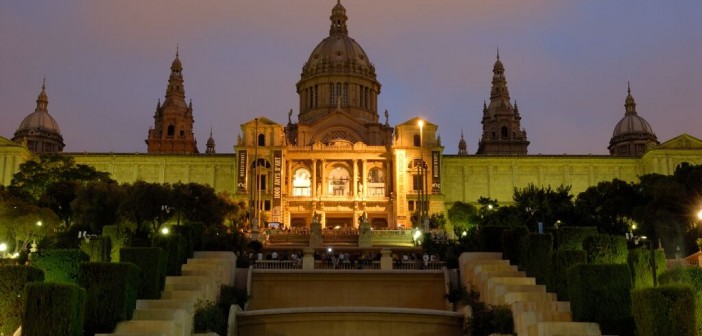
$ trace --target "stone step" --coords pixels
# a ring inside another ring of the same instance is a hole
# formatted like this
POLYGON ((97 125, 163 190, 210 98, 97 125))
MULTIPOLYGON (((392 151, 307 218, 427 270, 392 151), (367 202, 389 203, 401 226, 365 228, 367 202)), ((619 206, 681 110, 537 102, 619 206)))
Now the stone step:
POLYGON ((526 272, 520 271, 487 271, 480 274, 478 278, 474 278, 475 283, 474 285, 475 289, 481 293, 487 290, 487 279, 494 277, 526 277, 526 272))
POLYGON ((503 295, 503 304, 509 305, 513 302, 521 301, 532 302, 557 302, 557 296, 555 293, 537 292, 508 292, 503 295))
POLYGON ((117 324, 114 333, 119 334, 144 335, 144 333, 155 334, 166 336, 185 336, 182 331, 177 328, 175 321, 158 321, 154 320, 144 321, 138 321, 132 320, 130 321, 124 321, 117 324))
POLYGON ((540 322, 572 322, 572 316, 570 312, 524 312, 516 314, 513 313, 513 317, 515 332, 520 335, 524 335, 528 334, 528 328, 540 322))
POLYGON ((176 323, 176 327, 180 330, 182 334, 187 335, 192 331, 193 325, 193 316, 189 314, 183 309, 136 309, 134 313, 132 321, 140 320, 147 321, 151 320, 160 321, 173 321, 176 323))
MULTIPOLYGON (((468 276, 467 264, 472 261, 477 260, 502 260, 502 254, 498 252, 468 252, 462 253, 459 257, 459 270, 463 277, 468 276)), ((464 283, 469 280, 466 277, 463 282, 464 283)))
POLYGON ((200 291, 174 290, 165 290, 161 292, 161 299, 178 299, 189 300, 194 304, 198 302, 198 300, 205 300, 204 292, 200 291))
POLYGON ((510 266, 509 260, 485 259, 480 259, 478 260, 468 260, 465 264, 461 265, 461 274, 464 274, 464 282, 473 282, 474 269, 479 266, 494 265, 501 265, 510 266))
POLYGON ((162 299, 158 300, 137 300, 136 309, 181 309, 192 315, 194 312, 194 306, 191 301, 187 300, 177 299, 162 299))
POLYGON ((183 276, 166 276, 166 285, 171 284, 200 284, 205 286, 204 294, 206 299, 212 301, 216 301, 218 295, 220 287, 216 283, 216 279, 204 276, 198 275, 187 275, 183 276))
POLYGON ((529 327, 528 336, 602 336, 598 323, 580 322, 540 322, 529 327))
POLYGON ((164 287, 164 291, 198 291, 205 292, 206 290, 206 285, 194 283, 172 283, 168 284, 167 282, 164 287))
POLYGON ((504 300, 504 295, 511 292, 529 292, 546 293, 546 285, 533 285, 511 284, 498 284, 493 287, 491 291, 487 291, 485 298, 481 301, 494 305, 503 304, 507 304, 504 300))
MULTIPOLYGON (((516 285, 536 285, 536 280, 532 277, 508 277, 498 276, 496 277, 492 277, 487 279, 483 286, 483 291, 480 293, 487 293, 493 290, 494 286, 502 284, 503 285, 509 284, 516 285)), ((484 294, 489 295, 490 294, 484 294)))
POLYGON ((236 268, 235 265, 230 264, 230 261, 226 259, 206 258, 189 258, 185 264, 181 266, 181 270, 207 270, 217 272, 216 276, 220 284, 232 285, 236 268))

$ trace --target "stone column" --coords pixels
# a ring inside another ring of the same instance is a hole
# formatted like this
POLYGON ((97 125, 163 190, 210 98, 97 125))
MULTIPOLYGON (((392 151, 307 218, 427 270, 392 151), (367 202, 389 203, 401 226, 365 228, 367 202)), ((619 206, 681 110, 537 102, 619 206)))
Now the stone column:
POLYGON ((391 251, 387 249, 382 249, 381 252, 380 266, 381 270, 392 270, 393 268, 393 261, 391 255, 391 251))
POLYGON ((312 170, 311 175, 312 173, 311 180, 311 194, 309 194, 313 197, 318 197, 317 192, 322 191, 317 189, 318 184, 316 170, 317 164, 317 160, 312 160, 312 170))
POLYGON ((310 247, 308 247, 303 249, 302 266, 303 270, 313 270, 314 268, 314 249, 310 247))

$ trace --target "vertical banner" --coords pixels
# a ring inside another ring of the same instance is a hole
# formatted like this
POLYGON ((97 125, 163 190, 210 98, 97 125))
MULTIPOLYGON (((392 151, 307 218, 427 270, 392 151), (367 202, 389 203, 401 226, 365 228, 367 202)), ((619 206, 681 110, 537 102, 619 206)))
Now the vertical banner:
POLYGON ((247 151, 245 150, 238 151, 237 166, 238 170, 237 179, 237 193, 246 193, 246 175, 248 170, 247 167, 247 151))
POLYGON ((282 223, 282 155, 282 150, 276 150, 272 153, 274 154, 273 163, 273 195, 271 217, 271 222, 275 222, 282 223))
POLYGON ((441 164, 440 160, 441 156, 439 151, 432 151, 432 190, 431 188, 433 194, 437 194, 441 193, 441 181, 440 174, 441 164))

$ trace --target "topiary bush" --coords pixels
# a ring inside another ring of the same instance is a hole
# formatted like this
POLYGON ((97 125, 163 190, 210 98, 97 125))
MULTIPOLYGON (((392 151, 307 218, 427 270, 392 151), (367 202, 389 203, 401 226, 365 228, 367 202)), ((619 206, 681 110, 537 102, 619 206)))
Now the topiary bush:
POLYGON ((181 275, 181 268, 183 264, 187 262, 186 240, 179 234, 175 233, 172 233, 168 235, 159 235, 153 239, 153 247, 161 247, 166 253, 168 258, 167 263, 167 270, 166 274, 170 276, 177 276, 181 275))
POLYGON ((583 242, 587 237, 598 234, 596 227, 563 226, 556 230, 554 230, 555 236, 555 248, 562 251, 583 251, 583 242))
POLYGON ((15 265, 0 266, 0 334, 8 335, 12 335, 21 324, 22 316, 22 312, 24 309, 24 293, 26 284, 35 281, 43 281, 44 277, 44 273, 39 269, 34 267, 15 265))
POLYGON ((583 264, 587 262, 587 255, 585 251, 571 250, 557 250, 552 253, 551 260, 551 265, 546 282, 549 292, 556 292, 560 301, 569 301, 567 278, 567 271, 569 268, 579 264, 583 264))
POLYGON ((120 262, 119 257, 120 253, 120 249, 128 246, 129 236, 126 230, 117 225, 105 225, 102 230, 102 237, 109 237, 111 242, 111 261, 116 262, 120 262))
POLYGON ((80 268, 79 285, 85 289, 87 294, 86 305, 86 318, 84 326, 86 334, 91 335, 97 333, 109 333, 113 331, 118 322, 130 319, 136 306, 137 295, 139 287, 139 270, 137 266, 131 263, 119 263, 90 262, 81 264, 80 268))
POLYGON ((587 253, 588 263, 599 264, 626 264, 628 253, 627 242, 625 237, 616 236, 604 234, 589 235, 583 242, 583 248, 587 253))
MULTIPOLYGON (((653 278, 651 266, 651 254, 649 249, 642 249, 639 248, 635 249, 629 250, 627 260, 632 276, 633 288, 639 289, 653 286, 653 278)), ((665 255, 662 250, 655 250, 656 266, 656 276, 660 276, 667 269, 665 255)))
POLYGON ((573 320, 580 322, 594 322, 599 323, 603 334, 613 334, 622 336, 631 335, 634 328, 631 310, 631 276, 628 265, 622 264, 578 264, 568 269, 567 276, 568 293, 571 305, 573 320))
POLYGON ((80 263, 89 261, 89 256, 81 250, 75 249, 57 249, 53 250, 41 250, 36 253, 32 253, 30 257, 31 265, 40 269, 44 272, 45 282, 73 283, 77 283, 80 269, 80 263))
POLYGON ((501 236, 501 250, 503 254, 503 258, 509 260, 511 264, 516 265, 521 264, 521 252, 523 248, 524 242, 529 232, 527 226, 514 226, 516 227, 511 227, 502 231, 501 236))
POLYGON ((108 237, 96 237, 88 240, 84 239, 80 241, 80 250, 87 254, 89 257, 89 261, 94 262, 111 262, 111 252, 112 248, 111 239, 108 237))
POLYGON ((168 258, 165 251, 161 248, 157 247, 134 247, 130 248, 122 248, 120 251, 120 261, 127 262, 135 264, 140 270, 140 281, 138 298, 143 299, 159 299, 165 283, 167 262, 168 258))
POLYGON ((185 251, 187 258, 192 258, 194 254, 195 240, 193 227, 189 225, 175 225, 171 227, 174 232, 181 235, 185 242, 185 251))
POLYGON ((696 328, 698 332, 698 335, 702 335, 702 268, 696 267, 683 267, 681 268, 676 268, 665 271, 659 275, 659 281, 661 285, 680 284, 685 284, 691 286, 695 300, 696 308, 696 328))
POLYGON ((656 336, 661 335, 694 336, 699 335, 696 329, 695 316, 695 302, 692 287, 688 285, 676 284, 663 286, 640 289, 632 292, 632 311, 636 327, 637 336, 656 336))
POLYGON ((83 335, 83 325, 85 314, 86 291, 75 284, 63 283, 30 282, 25 286, 25 309, 22 320, 22 335, 41 336, 78 336, 83 335))
POLYGON ((521 262, 520 267, 526 271, 528 275, 536 278, 537 283, 545 284, 549 272, 551 260, 551 256, 553 249, 553 236, 550 234, 529 233, 524 243, 521 255, 521 262))
POLYGON ((215 302, 207 301, 206 302, 200 301, 195 306, 195 313, 193 319, 195 333, 201 333, 214 332, 220 335, 227 335, 227 318, 219 308, 215 302))

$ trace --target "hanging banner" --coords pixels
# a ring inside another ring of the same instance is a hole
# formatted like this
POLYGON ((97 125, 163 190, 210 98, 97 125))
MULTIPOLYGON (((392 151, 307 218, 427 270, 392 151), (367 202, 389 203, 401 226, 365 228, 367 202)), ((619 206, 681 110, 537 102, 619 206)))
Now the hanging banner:
POLYGON ((440 160, 441 156, 439 151, 432 151, 432 190, 431 188, 433 194, 437 194, 441 193, 441 184, 440 173, 441 165, 440 160))
POLYGON ((271 222, 282 222, 282 150, 276 150, 272 153, 274 154, 273 163, 273 194, 271 214, 271 222))
POLYGON ((247 176, 246 175, 248 170, 247 167, 247 150, 239 150, 238 153, 238 161, 237 166, 238 170, 237 181, 237 193, 246 193, 246 180, 247 176))

